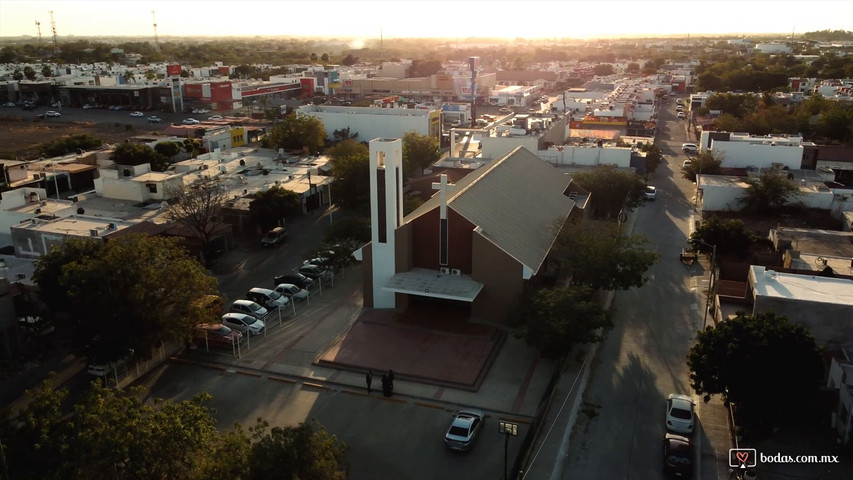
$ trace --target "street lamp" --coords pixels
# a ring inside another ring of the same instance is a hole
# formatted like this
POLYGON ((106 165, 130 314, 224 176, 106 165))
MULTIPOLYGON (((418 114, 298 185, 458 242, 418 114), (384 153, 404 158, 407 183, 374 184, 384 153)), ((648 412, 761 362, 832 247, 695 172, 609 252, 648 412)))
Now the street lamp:
POLYGON ((716 245, 712 245, 698 238, 694 238, 690 241, 698 242, 712 248, 711 263, 710 265, 711 269, 711 275, 709 281, 709 285, 706 296, 706 306, 703 321, 703 326, 702 331, 706 328, 708 312, 710 308, 710 302, 715 284, 715 273, 716 245))
POLYGON ((499 433, 505 434, 505 445, 504 466, 505 480, 509 479, 508 475, 507 466, 508 442, 509 436, 518 436, 518 424, 508 422, 501 421, 499 424, 499 433))

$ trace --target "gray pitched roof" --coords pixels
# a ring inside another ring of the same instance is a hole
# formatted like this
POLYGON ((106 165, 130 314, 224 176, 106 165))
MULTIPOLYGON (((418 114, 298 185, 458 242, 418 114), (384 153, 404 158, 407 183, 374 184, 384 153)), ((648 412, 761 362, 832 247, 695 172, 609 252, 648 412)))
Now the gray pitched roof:
MULTIPOLYGON (((544 261, 555 239, 553 224, 558 218, 563 223, 576 204, 563 194, 570 181, 570 177, 560 172, 554 167, 523 147, 518 147, 506 155, 474 171, 458 182, 448 201, 448 206, 479 228, 482 235, 535 273, 544 261)), ((435 195, 403 220, 407 222, 439 206, 439 195, 435 195)))

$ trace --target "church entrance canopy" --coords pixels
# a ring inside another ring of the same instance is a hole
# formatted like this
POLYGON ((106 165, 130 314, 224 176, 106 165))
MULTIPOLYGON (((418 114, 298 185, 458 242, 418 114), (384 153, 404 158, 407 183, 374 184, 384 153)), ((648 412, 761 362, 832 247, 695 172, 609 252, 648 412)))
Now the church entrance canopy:
POLYGON ((383 285, 382 290, 398 293, 470 302, 472 302, 483 288, 483 284, 461 275, 443 274, 435 270, 421 269, 416 268, 409 271, 395 274, 383 285))

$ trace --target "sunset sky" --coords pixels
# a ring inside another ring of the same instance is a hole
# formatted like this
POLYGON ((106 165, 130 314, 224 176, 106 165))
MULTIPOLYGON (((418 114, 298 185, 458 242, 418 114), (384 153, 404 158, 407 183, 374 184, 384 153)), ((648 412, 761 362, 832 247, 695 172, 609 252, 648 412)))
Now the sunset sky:
POLYGON ((52 9, 58 36, 130 36, 153 37, 151 10, 155 10, 159 36, 234 36, 277 35, 343 37, 378 37, 381 29, 385 38, 412 37, 432 37, 581 38, 642 35, 685 35, 749 33, 799 33, 828 29, 853 31, 853 0, 747 1, 662 0, 638 1, 599 0, 493 1, 484 0, 450 1, 355 0, 347 1, 304 0, 250 0, 246 1, 196 0, 161 1, 111 0, 80 1, 70 0, 0 0, 0 37, 27 35, 37 36, 36 20, 40 22, 43 37, 51 37, 50 13, 52 9))

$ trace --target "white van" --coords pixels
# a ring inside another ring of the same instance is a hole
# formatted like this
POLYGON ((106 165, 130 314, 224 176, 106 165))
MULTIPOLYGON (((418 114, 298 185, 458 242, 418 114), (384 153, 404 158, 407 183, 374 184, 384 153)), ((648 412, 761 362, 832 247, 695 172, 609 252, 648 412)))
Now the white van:
POLYGON ((278 292, 269 289, 254 287, 247 292, 246 299, 254 302, 270 310, 283 307, 289 304, 289 299, 278 292))

